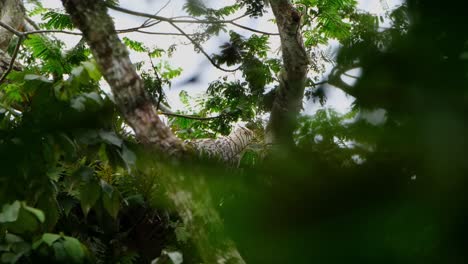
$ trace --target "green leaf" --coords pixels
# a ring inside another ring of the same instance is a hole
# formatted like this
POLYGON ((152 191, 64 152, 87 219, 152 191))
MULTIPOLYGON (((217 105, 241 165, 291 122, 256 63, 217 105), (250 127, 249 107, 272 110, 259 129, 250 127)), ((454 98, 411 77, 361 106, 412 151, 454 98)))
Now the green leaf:
POLYGON ((134 195, 132 195, 126 198, 125 199, 125 204, 129 204, 127 205, 131 207, 136 206, 143 206, 145 204, 145 200, 143 196, 144 195, 138 194, 134 195))
POLYGON ((96 62, 92 62, 87 61, 83 62, 82 63, 83 67, 86 69, 89 75, 94 81, 98 81, 100 80, 102 76, 95 63, 96 62))
POLYGON ((25 241, 21 237, 14 234, 8 233, 6 234, 5 235, 5 241, 9 244, 17 243, 25 241))
MULTIPOLYGON (((73 161, 76 158, 77 154, 77 146, 75 142, 68 135, 64 133, 60 133, 56 138, 56 140, 60 146, 63 151, 64 156, 65 160, 69 161, 73 161)), ((57 167, 57 170, 62 171, 58 169, 57 167)))
POLYGON ((72 75, 76 77, 74 78, 80 78, 85 69, 84 66, 77 66, 79 67, 74 67, 71 72, 72 75))
POLYGON ((35 59, 41 59, 43 72, 54 73, 61 76, 64 72, 69 72, 69 65, 63 61, 62 52, 62 45, 63 45, 60 41, 47 38, 41 35, 37 34, 38 35, 30 35, 24 42, 25 46, 29 48, 32 53, 32 57, 35 59))
POLYGON ((44 223, 45 219, 45 215, 44 214, 41 210, 31 207, 27 206, 24 202, 23 204, 23 208, 27 211, 34 215, 41 223, 44 223))
POLYGON ((111 6, 118 6, 119 4, 119 0, 105 0, 106 4, 107 4, 111 6))
POLYGON ((143 43, 138 41, 132 40, 127 37, 125 37, 124 36, 123 41, 127 47, 128 46, 131 49, 137 52, 147 52, 148 50, 144 45, 143 43))
POLYGON ((63 246, 65 251, 73 263, 83 263, 83 261, 85 257, 85 252, 82 245, 79 240, 76 239, 72 237, 65 237, 65 241, 63 242, 63 246))
POLYGON ((44 235, 43 233, 42 240, 43 242, 50 246, 52 246, 52 244, 60 238, 62 237, 61 235, 57 234, 49 233, 45 233, 44 235))
POLYGON ((8 252, 7 253, 3 253, 1 259, 2 263, 15 263, 16 261, 16 254, 8 252))
POLYGON ((85 182, 90 181, 95 178, 94 174, 94 170, 91 168, 87 166, 83 166, 78 169, 78 170, 74 172, 74 175, 78 176, 81 180, 85 182))
POLYGON ((86 107, 85 106, 86 98, 82 96, 78 96, 78 97, 73 98, 70 103, 70 106, 74 109, 80 112, 81 112, 85 111, 86 107))
POLYGON ((57 182, 59 179, 62 172, 62 169, 57 167, 51 167, 47 172, 47 174, 48 178, 55 182, 57 182))
POLYGON ((85 182, 80 189, 80 201, 81 207, 85 216, 89 213, 89 211, 95 204, 99 198, 101 194, 101 189, 97 181, 93 180, 92 180, 85 182))
POLYGON ((27 81, 32 81, 36 80, 47 83, 52 83, 52 81, 47 78, 47 77, 39 75, 30 74, 26 74, 24 77, 24 80, 27 81))
POLYGON ((114 132, 102 131, 100 131, 99 134, 103 141, 109 144, 121 147, 123 143, 123 140, 118 137, 114 132))
POLYGON ((4 99, 7 104, 21 103, 23 100, 23 87, 19 86, 21 85, 13 84, 7 84, 3 89, 4 94, 5 92, 5 99, 4 99))
POLYGON ((165 69, 166 71, 161 74, 161 76, 164 80, 165 79, 169 80, 179 76, 182 72, 182 68, 177 68, 173 69, 166 65, 165 69))
POLYGON ((73 24, 69 15, 52 11, 50 11, 44 14, 43 13, 42 19, 47 21, 44 25, 43 23, 44 28, 49 29, 61 29, 59 30, 68 29, 73 29, 73 24))
POLYGON ((54 242, 52 246, 54 249, 55 257, 58 262, 59 260, 59 263, 66 263, 68 262, 67 253, 65 250, 64 245, 63 243, 59 242, 55 243, 54 242))
POLYGON ((125 144, 123 144, 122 149, 122 158, 127 165, 127 166, 131 166, 135 165, 137 158, 134 152, 129 149, 125 144))
POLYGON ((162 56, 162 55, 165 51, 162 49, 157 48, 155 49, 149 53, 149 56, 152 58, 158 58, 162 56))
POLYGON ((61 208, 62 206, 63 213, 64 213, 66 217, 68 217, 72 209, 77 205, 77 201, 73 197, 67 196, 66 197, 61 199, 60 202, 61 208))
POLYGON ((58 202, 56 199, 55 191, 51 193, 44 193, 39 199, 37 203, 37 208, 41 209, 44 212, 45 216, 45 221, 43 224, 46 230, 50 231, 54 228, 60 217, 59 206, 58 202))
POLYGON ((179 97, 181 101, 184 105, 188 105, 190 104, 189 101, 190 96, 188 95, 187 91, 183 90, 181 90, 179 94, 179 97))
POLYGON ((5 223, 5 227, 10 231, 17 234, 22 234, 24 233, 37 231, 40 226, 40 223, 44 221, 45 219, 43 212, 34 208, 29 207, 23 202, 21 202, 21 206, 16 220, 12 222, 5 223))
POLYGON ((207 13, 208 10, 202 0, 186 0, 188 1, 184 4, 183 9, 189 14, 193 16, 200 16, 207 13))
POLYGON ((0 214, 0 223, 5 223, 17 221, 19 213, 21 207, 21 203, 18 201, 16 201, 11 204, 12 205, 8 204, 3 205, 2 211, 0 214))
POLYGON ((104 102, 103 101, 100 95, 96 92, 91 92, 89 93, 84 93, 83 96, 87 98, 100 105, 104 102))
POLYGON ((240 164, 250 166, 252 166, 256 164, 259 159, 260 161, 259 153, 258 153, 254 151, 247 151, 242 155, 241 159, 240 164))
POLYGON ((101 180, 101 184, 103 192, 102 199, 103 205, 107 212, 114 218, 116 218, 118 214, 118 212, 120 208, 120 198, 119 194, 112 186, 105 182, 105 181, 101 180))

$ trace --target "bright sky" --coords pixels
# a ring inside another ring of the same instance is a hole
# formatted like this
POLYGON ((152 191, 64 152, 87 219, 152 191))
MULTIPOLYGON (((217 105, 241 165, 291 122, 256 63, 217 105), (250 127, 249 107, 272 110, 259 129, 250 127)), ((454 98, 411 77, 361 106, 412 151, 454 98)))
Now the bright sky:
MULTIPOLYGON (((169 103, 174 110, 182 107, 178 99, 178 95, 181 90, 185 90, 194 95, 202 93, 207 87, 209 82, 215 80, 220 76, 226 75, 226 73, 214 68, 202 54, 195 53, 191 44, 182 37, 166 36, 131 33, 125 35, 132 39, 140 41, 151 47, 167 48, 174 43, 183 44, 178 46, 177 50, 171 58, 166 58, 172 66, 183 68, 182 75, 173 81, 173 88, 165 87, 169 103), (199 81, 188 84, 185 81, 197 76, 199 81)), ((163 1, 147 0, 120 0, 120 5, 125 8, 150 13, 155 13, 159 10, 169 1, 171 2, 158 14, 169 17, 183 15, 182 7, 185 2, 184 0, 163 1)), ((358 8, 377 14, 382 14, 401 4, 404 0, 359 0, 358 8)), ((338 89, 328 88, 327 93, 328 100, 326 106, 331 107, 342 113, 347 112, 350 108, 353 98, 347 96, 338 89)), ((270 11, 266 16, 260 19, 252 19, 246 18, 239 20, 241 24, 268 32, 277 32, 276 25, 268 21, 272 16, 270 11)), ((111 15, 115 18, 116 29, 120 29, 138 26, 146 19, 111 11, 111 15)), ((228 40, 228 36, 224 34, 209 41, 203 45, 208 54, 216 52, 219 46, 228 40)), ((42 0, 44 7, 57 8, 62 8, 61 0, 42 0)), ((214 8, 234 2, 234 0, 223 1, 207 0, 206 5, 214 8)), ((67 44, 72 45, 78 41, 79 37, 61 34, 56 36, 63 39, 67 44)), ((303 105, 306 113, 313 113, 320 107, 317 103, 307 102, 303 105)), ((166 23, 162 23, 151 29, 160 32, 176 32, 166 23)), ((131 51, 131 58, 134 63, 147 59, 145 55, 131 51)), ((279 39, 273 35, 269 40, 273 47, 279 47, 279 39)), ((252 33, 236 27, 236 31, 246 36, 252 33)), ((189 32, 195 27, 188 24, 181 26, 189 32)), ((240 73, 230 74, 232 78, 240 78, 240 73)), ((359 71, 353 74, 358 75, 359 71)))

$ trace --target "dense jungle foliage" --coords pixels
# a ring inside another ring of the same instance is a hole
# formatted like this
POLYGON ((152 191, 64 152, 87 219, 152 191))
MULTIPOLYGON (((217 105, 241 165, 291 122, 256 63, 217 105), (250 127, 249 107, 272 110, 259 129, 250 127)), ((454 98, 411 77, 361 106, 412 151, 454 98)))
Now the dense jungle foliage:
MULTIPOLYGON (((142 146, 116 106, 113 97, 105 88, 103 77, 84 39, 70 49, 53 33, 13 36, 6 52, 20 65, 5 75, 0 84, 0 263, 207 263, 204 251, 210 247, 197 242, 199 237, 210 236, 216 241, 229 237, 246 263, 466 263, 468 197, 467 193, 468 77, 468 29, 465 25, 467 12, 463 0, 445 2, 410 0, 379 17, 358 9, 356 0, 291 0, 300 14, 302 38, 310 61, 303 100, 320 105, 312 115, 301 114, 298 118, 291 145, 276 148, 264 143, 265 124, 281 79, 283 59, 279 50, 273 50, 271 43, 277 36, 255 32, 247 36, 238 33, 232 24, 215 22, 244 14, 249 20, 271 14, 270 0, 238 0, 220 9, 209 8, 203 1, 190 0, 184 5, 187 16, 206 21, 187 35, 196 52, 203 52, 203 44, 217 34, 229 34, 229 42, 220 46, 217 54, 207 55, 215 67, 238 70, 241 78, 233 78, 229 72, 208 84, 205 96, 198 98, 186 91, 179 94, 186 110, 167 116, 167 124, 178 137, 186 140, 227 136, 237 122, 248 123, 256 137, 234 165, 204 158, 174 159, 142 146), (186 192, 177 192, 181 199, 193 199, 195 213, 201 220, 219 217, 224 226, 200 231, 181 220, 181 212, 169 201, 160 179, 180 178, 186 192), (344 114, 325 106, 330 89, 341 89, 353 100, 352 110, 344 114), (326 54, 330 42, 339 43, 337 56, 326 54), (360 73, 353 82, 345 81, 344 76, 357 69, 360 73), (377 112, 385 114, 376 123, 368 117, 377 112), (196 185, 202 178, 208 185, 196 185), (205 204, 213 205, 216 215, 205 204)), ((163 50, 121 35, 128 50, 147 55, 148 60, 134 64, 155 104, 166 104, 165 93, 183 69, 168 64, 171 55, 177 52, 177 44, 163 50)), ((66 11, 44 8, 40 1, 24 1, 27 16, 41 18, 36 30, 78 31, 66 11)), ((118 6, 118 1, 106 1, 110 7, 118 6)))

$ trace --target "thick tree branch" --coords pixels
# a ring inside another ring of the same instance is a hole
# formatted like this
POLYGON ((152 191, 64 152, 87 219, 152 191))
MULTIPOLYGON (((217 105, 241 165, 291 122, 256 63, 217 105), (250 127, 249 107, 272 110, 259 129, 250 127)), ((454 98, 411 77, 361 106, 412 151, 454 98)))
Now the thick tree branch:
MULTIPOLYGON (((134 128, 136 135, 144 145, 162 150, 170 155, 180 156, 184 151, 183 145, 161 121, 154 110, 153 101, 146 92, 143 82, 136 72, 129 58, 128 52, 124 44, 119 40, 111 18, 103 1, 87 0, 62 0, 66 10, 70 15, 74 24, 82 31, 84 37, 91 49, 98 65, 104 77, 110 85, 117 105, 128 123, 134 128)), ((185 175, 166 175, 162 174, 158 180, 166 192, 166 196, 171 202, 183 221, 204 263, 245 263, 232 242, 223 235, 223 226, 222 221, 211 203, 210 197, 207 186, 202 177, 194 179, 185 175)))
POLYGON ((304 46, 300 28, 301 18, 300 14, 293 6, 289 0, 270 0, 270 4, 277 23, 278 29, 280 34, 283 65, 279 78, 280 85, 274 99, 269 122, 267 126, 266 137, 266 143, 283 144, 292 144, 292 135, 296 122, 296 118, 302 107, 302 105, 309 62, 308 56, 304 46))
POLYGON ((15 62, 17 56, 24 37, 22 33, 18 30, 23 26, 23 20, 25 16, 24 9, 20 0, 0 0, 0 84, 5 80, 7 76, 15 67, 18 68, 17 64, 15 62), (14 35, 18 36, 19 39, 17 44, 11 57, 7 53, 7 49, 9 45, 11 40, 14 35))
MULTIPOLYGON (((10 26, 14 30, 20 29, 24 22, 24 9, 20 0, 0 0, 0 21, 5 24, 10 26)), ((10 42, 11 38, 12 31, 3 27, 0 27, 0 50, 6 50, 10 42)))
POLYGON ((134 130, 139 140, 145 144, 155 147, 167 154, 179 156, 185 152, 183 145, 162 122, 157 115, 153 108, 152 100, 145 91, 143 82, 136 72, 129 58, 128 52, 125 46, 117 36, 112 19, 107 13, 106 8, 102 2, 89 1, 65 0, 63 2, 67 11, 71 16, 74 23, 83 33, 83 35, 91 49, 98 65, 104 77, 109 84, 115 97, 116 103, 125 118, 129 124, 134 130))

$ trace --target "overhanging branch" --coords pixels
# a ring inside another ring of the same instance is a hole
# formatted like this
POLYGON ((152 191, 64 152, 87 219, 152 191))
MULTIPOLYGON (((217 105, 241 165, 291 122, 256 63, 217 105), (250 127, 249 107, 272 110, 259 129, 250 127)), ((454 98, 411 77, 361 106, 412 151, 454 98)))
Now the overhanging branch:
POLYGON ((244 15, 240 16, 236 18, 229 20, 212 20, 194 19, 196 18, 189 19, 185 19, 169 18, 157 15, 154 15, 142 12, 135 11, 112 5, 108 5, 109 8, 120 12, 125 13, 136 16, 145 17, 169 23, 178 23, 201 24, 230 24, 234 26, 239 27, 246 30, 266 35, 275 35, 279 36, 279 33, 274 33, 266 32, 255 29, 245 26, 236 23, 236 21, 246 16, 244 15))
MULTIPOLYGON (((144 88, 144 83, 138 75, 129 58, 128 52, 125 46, 118 37, 112 19, 108 14, 103 1, 87 0, 62 0, 63 3, 73 22, 83 33, 84 37, 91 49, 101 72, 111 87, 117 105, 125 119, 133 128, 138 139, 144 144, 162 151, 171 156, 178 156, 185 151, 181 143, 161 121, 154 109, 153 102, 144 88)), ((199 252, 204 263, 228 263, 241 264, 245 263, 232 241, 224 236, 222 221, 212 204, 207 185, 201 176, 196 179, 182 175, 166 175, 162 172, 158 179, 165 192, 166 197, 176 209, 199 252), (199 209, 203 207, 203 213, 199 209)))
POLYGON ((0 78, 0 86, 14 67, 15 62, 20 48, 22 44, 24 37, 25 36, 20 36, 16 45, 13 53, 8 67, 5 71, 0 78))
POLYGON ((267 144, 280 144, 284 146, 288 146, 293 144, 292 136, 296 123, 297 116, 302 108, 302 105, 309 62, 308 56, 304 46, 300 28, 301 19, 300 14, 294 7, 289 0, 270 0, 269 2, 276 20, 278 30, 280 34, 283 66, 278 78, 280 84, 273 101, 270 118, 267 126, 265 139, 267 144))

